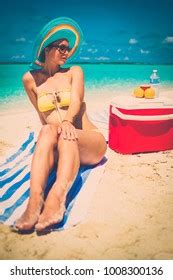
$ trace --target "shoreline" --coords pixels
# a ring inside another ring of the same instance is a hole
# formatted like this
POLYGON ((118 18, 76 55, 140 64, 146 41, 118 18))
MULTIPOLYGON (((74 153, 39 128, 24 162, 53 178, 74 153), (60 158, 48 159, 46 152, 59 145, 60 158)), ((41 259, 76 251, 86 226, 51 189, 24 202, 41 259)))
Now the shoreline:
MULTIPOLYGON (((101 107, 109 106, 109 104, 114 97, 118 95, 132 95, 133 91, 136 87, 140 86, 140 82, 139 84, 134 86, 130 85, 126 85, 122 91, 122 89, 118 87, 114 87, 115 89, 116 90, 112 90, 106 87, 100 87, 100 89, 96 88, 87 88, 85 91, 85 101, 88 105, 89 111, 90 109, 92 110, 94 106, 93 104, 97 105, 101 107)), ((13 97, 11 102, 8 100, 6 104, 3 103, 3 100, 0 106, 0 116, 11 115, 11 114, 15 115, 28 112, 34 112, 34 109, 35 110, 30 102, 28 97, 25 95, 18 97, 17 96, 13 97), (16 102, 16 98, 18 98, 17 100, 16 102)), ((173 98, 173 84, 168 84, 170 85, 163 85, 160 87, 160 91, 159 95, 160 97, 164 97, 173 98)), ((111 87, 113 88, 112 84, 111 87)))

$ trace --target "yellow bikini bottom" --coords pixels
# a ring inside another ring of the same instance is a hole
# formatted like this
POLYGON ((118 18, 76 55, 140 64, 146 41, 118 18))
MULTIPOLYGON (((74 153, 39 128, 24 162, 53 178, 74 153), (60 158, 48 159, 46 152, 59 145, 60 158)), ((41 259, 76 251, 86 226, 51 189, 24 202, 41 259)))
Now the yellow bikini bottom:
POLYGON ((65 91, 61 91, 53 93, 43 93, 39 94, 37 101, 38 108, 40 112, 46 112, 50 110, 56 109, 69 106, 70 104, 71 91, 69 90, 63 90, 65 91))

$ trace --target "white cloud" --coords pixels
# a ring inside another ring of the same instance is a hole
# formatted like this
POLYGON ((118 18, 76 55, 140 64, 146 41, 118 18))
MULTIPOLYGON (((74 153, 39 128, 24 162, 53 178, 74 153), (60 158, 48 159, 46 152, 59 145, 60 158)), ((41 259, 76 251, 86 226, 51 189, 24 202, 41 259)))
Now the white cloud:
POLYGON ((20 59, 23 58, 21 59, 25 58, 25 55, 15 55, 10 58, 12 59, 20 59))
POLYGON ((147 54, 151 52, 147 50, 140 49, 141 54, 147 54))
POLYGON ((116 50, 118 51, 116 52, 121 52, 123 50, 120 48, 116 50))
POLYGON ((80 59, 87 60, 91 59, 88 57, 80 57, 80 59))
POLYGON ((110 60, 110 58, 108 57, 99 57, 94 59, 98 60, 110 60))
POLYGON ((93 54, 99 51, 97 49, 93 49, 91 48, 87 50, 89 51, 87 52, 91 52, 93 54))
POLYGON ((12 59, 17 59, 21 57, 19 55, 15 55, 10 58, 12 59))
POLYGON ((18 38, 16 38, 16 42, 26 42, 26 38, 22 37, 18 38))
POLYGON ((135 44, 139 42, 135 39, 135 38, 131 38, 129 41, 129 44, 135 44))
POLYGON ((129 57, 127 56, 123 58, 125 59, 123 60, 128 61, 129 59, 129 57))
POLYGON ((173 43, 173 36, 167 36, 163 41, 163 43, 173 43))

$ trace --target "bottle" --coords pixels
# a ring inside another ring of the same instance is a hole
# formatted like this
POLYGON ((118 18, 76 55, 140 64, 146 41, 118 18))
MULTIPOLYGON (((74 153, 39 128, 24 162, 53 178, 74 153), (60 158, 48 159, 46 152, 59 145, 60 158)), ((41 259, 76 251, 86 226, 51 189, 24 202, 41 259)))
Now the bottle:
POLYGON ((156 97, 159 97, 160 80, 160 77, 158 75, 157 70, 153 70, 153 72, 150 77, 150 86, 154 88, 156 95, 156 97))

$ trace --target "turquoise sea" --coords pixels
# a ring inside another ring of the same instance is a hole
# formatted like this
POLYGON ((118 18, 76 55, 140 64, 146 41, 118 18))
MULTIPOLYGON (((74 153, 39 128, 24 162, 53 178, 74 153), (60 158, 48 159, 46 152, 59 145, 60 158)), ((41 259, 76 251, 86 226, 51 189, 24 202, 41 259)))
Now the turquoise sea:
MULTIPOLYGON (((126 91, 131 90, 135 87, 141 84, 149 82, 149 78, 151 74, 153 69, 157 69, 160 77, 162 89, 173 89, 173 65, 155 65, 121 64, 81 64, 80 66, 83 68, 85 77, 85 88, 86 94, 101 94, 106 92, 108 94, 114 92, 116 94, 120 94, 126 91)), ((23 74, 28 70, 30 64, 0 64, 0 105, 1 109, 6 109, 11 106, 15 104, 19 104, 25 100, 27 100, 27 97, 24 91, 21 79, 23 74)))

